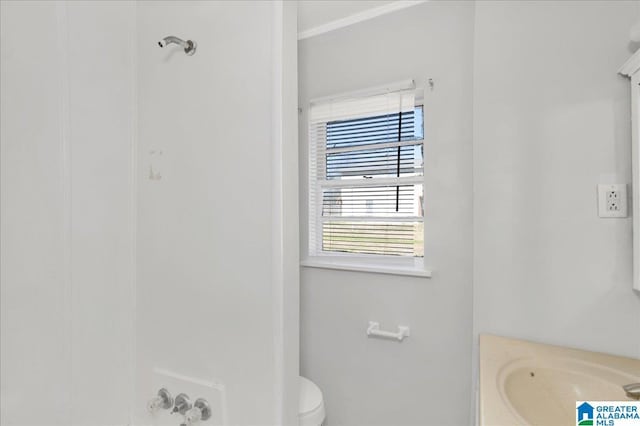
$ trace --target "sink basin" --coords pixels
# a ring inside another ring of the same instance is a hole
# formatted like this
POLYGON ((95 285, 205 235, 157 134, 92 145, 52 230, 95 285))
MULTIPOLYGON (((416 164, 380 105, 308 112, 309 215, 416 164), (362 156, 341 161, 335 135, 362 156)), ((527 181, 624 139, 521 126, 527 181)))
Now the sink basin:
POLYGON ((546 426, 575 424, 576 401, 594 400, 633 401, 622 389, 622 385, 640 381, 640 360, 525 341, 495 336, 483 335, 481 339, 480 362, 480 425, 542 425, 546 426))
POLYGON ((542 360, 527 358, 510 363, 500 371, 498 379, 500 395, 504 403, 528 424, 537 425, 572 424, 575 420, 575 402, 582 400, 630 400, 619 384, 631 383, 635 378, 622 372, 590 363, 564 359, 551 358, 542 360))

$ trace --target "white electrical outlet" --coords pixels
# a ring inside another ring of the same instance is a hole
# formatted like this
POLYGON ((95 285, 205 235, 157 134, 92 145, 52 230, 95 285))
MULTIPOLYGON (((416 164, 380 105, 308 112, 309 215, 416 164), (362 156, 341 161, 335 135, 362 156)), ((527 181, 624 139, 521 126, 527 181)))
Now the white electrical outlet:
POLYGON ((606 218, 622 218, 627 217, 628 213, 627 200, 627 188, 626 184, 600 184, 598 187, 598 205, 599 217, 606 218))

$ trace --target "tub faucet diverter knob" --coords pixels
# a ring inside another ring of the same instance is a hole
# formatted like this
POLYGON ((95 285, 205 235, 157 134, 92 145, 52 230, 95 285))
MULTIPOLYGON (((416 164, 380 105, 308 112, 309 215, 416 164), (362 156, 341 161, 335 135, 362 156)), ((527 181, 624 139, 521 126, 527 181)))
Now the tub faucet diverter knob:
POLYGON ((179 413, 185 415, 192 407, 192 403, 187 394, 182 393, 177 395, 175 399, 175 404, 171 414, 175 413, 179 413))

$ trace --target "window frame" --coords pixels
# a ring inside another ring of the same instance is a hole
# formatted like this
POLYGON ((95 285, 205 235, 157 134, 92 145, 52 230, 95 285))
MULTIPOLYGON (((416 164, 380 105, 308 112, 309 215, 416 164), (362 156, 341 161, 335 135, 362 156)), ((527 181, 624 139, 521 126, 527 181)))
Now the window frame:
MULTIPOLYGON (((426 150, 430 132, 426 131, 427 115, 427 107, 424 97, 424 90, 414 88, 409 88, 416 91, 414 108, 421 107, 423 128, 423 140, 402 141, 402 145, 415 145, 422 144, 423 150, 423 171, 422 176, 410 176, 401 178, 401 182, 412 182, 410 184, 417 185, 421 184, 423 189, 423 203, 422 208, 423 214, 420 220, 423 224, 423 257, 416 257, 360 253, 326 252, 321 249, 311 252, 311 240, 305 249, 306 257, 301 261, 301 265, 305 267, 364 272, 421 277, 432 277, 432 270, 426 267, 425 259, 427 255, 426 244, 426 218, 427 212, 425 200, 427 199, 426 170, 426 150)), ((331 221, 322 217, 322 196, 317 194, 312 198, 316 201, 315 212, 310 208, 310 203, 308 203, 307 235, 310 239, 311 227, 315 225, 315 232, 316 238, 322 238, 322 228, 323 222, 331 221), (314 221, 311 215, 315 213, 316 217, 314 221)), ((312 174, 310 169, 307 190, 311 201, 311 191, 317 192, 321 186, 312 180, 312 174)), ((312 140, 307 136, 309 149, 308 156, 308 164, 312 164, 311 157, 314 150, 311 149, 312 140)), ((337 183, 330 185, 337 187, 354 187, 353 183, 337 183)), ((306 131, 308 136, 312 119, 308 117, 306 131)), ((398 178, 392 178, 394 183, 398 182, 398 178)), ((370 94, 372 96, 376 94, 373 89, 370 94)), ((388 220, 393 221, 394 217, 388 220)), ((320 240, 319 245, 323 244, 320 240)), ((386 178, 377 178, 381 180, 386 178)))

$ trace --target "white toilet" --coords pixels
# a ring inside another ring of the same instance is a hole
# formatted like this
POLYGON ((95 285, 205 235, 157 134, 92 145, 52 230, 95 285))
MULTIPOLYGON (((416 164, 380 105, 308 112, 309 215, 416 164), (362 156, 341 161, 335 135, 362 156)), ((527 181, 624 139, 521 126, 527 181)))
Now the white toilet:
POLYGON ((299 378, 299 426, 321 426, 325 418, 325 411, 322 392, 317 385, 308 379, 301 376, 299 378))

